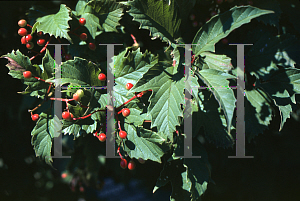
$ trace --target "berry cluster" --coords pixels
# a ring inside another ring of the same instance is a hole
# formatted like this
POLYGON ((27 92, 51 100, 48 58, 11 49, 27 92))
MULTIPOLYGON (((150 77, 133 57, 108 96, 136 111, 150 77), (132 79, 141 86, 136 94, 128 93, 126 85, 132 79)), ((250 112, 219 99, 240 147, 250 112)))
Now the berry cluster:
MULTIPOLYGON (((62 114, 62 118, 67 121, 74 121, 90 117, 93 113, 101 111, 106 111, 104 110, 95 111, 92 113, 84 116, 74 118, 74 115, 69 111, 68 104, 69 101, 76 101, 82 107, 88 107, 81 104, 81 100, 84 96, 84 90, 78 89, 73 95, 71 99, 66 99, 50 97, 50 90, 53 84, 49 82, 49 88, 46 95, 44 102, 48 100, 58 100, 62 101, 66 103, 66 108, 62 114)), ((148 92, 144 91, 137 93, 131 98, 116 109, 119 110, 116 117, 118 124, 118 137, 123 140, 127 138, 127 132, 121 129, 120 122, 117 115, 121 114, 125 118, 129 116, 131 112, 129 108, 122 108, 129 102, 138 97, 141 97, 148 92)), ((34 45, 32 42, 33 36, 27 32, 26 26, 32 27, 27 24, 26 20, 20 20, 18 23, 21 28, 20 28, 18 32, 21 37, 22 35, 21 42, 22 44, 26 44, 27 49, 32 49, 34 45)), ((127 160, 123 158, 119 151, 120 145, 118 147, 118 152, 121 158, 120 166, 125 169, 126 167, 130 170, 135 169, 135 163, 132 159, 127 164, 127 160)), ((98 141, 105 142, 107 137, 105 133, 100 133, 101 128, 105 125, 101 125, 93 135, 98 138, 98 141)), ((36 41, 39 46, 44 46, 42 50, 38 54, 38 55, 42 53, 46 48, 51 38, 46 43, 46 39, 41 38, 36 41)), ((38 77, 33 76, 32 71, 23 72, 24 79, 34 78, 40 81, 46 82, 38 77)), ((39 114, 33 114, 32 112, 39 108, 43 104, 39 104, 37 107, 28 111, 31 113, 31 117, 33 121, 39 121, 39 114)), ((78 35, 72 31, 68 32, 75 35, 76 35, 83 41, 87 41, 88 37, 86 33, 82 33, 78 35)), ((99 80, 104 82, 107 78, 104 73, 99 73, 98 78, 99 80)), ((85 26, 86 22, 85 18, 79 18, 79 26, 85 26)), ((124 86, 126 90, 130 90, 134 87, 132 83, 128 83, 124 86)), ((96 47, 94 43, 89 43, 88 46, 91 50, 95 50, 96 47)), ((64 48, 63 50, 66 60, 72 59, 71 55, 65 53, 64 48)), ((38 32, 37 34, 38 38, 43 36, 43 32, 38 32)), ((132 34, 132 37, 136 45, 138 45, 134 36, 132 34)), ((143 159, 139 159, 139 162, 143 164, 145 162, 143 159)), ((31 60, 37 56, 36 54, 31 60)))
MULTIPOLYGON (((66 108, 64 112, 62 114, 62 118, 65 120, 70 121, 84 119, 92 115, 92 113, 88 115, 82 117, 74 118, 74 115, 69 111, 67 103, 70 101, 76 101, 80 103, 81 99, 84 95, 84 91, 82 89, 78 89, 73 95, 73 99, 59 99, 50 97, 49 99, 52 100, 56 100, 65 101, 66 103, 66 108)), ((131 112, 129 108, 125 108, 121 109, 121 108, 128 103, 134 99, 138 97, 142 97, 143 95, 147 93, 147 91, 141 91, 143 92, 137 94, 117 108, 117 110, 122 109, 116 114, 120 114, 125 118, 129 116, 131 112)), ((121 158, 120 166, 124 169, 127 167, 131 170, 135 169, 135 164, 133 160, 131 160, 127 165, 127 160, 123 158, 119 151, 120 147, 120 145, 119 144, 118 151, 118 152, 121 158)), ((119 138, 124 139, 128 138, 127 137, 127 132, 121 129, 120 122, 117 115, 116 116, 118 123, 119 130, 118 134, 119 138)), ((98 141, 105 142, 106 140, 106 134, 104 133, 98 133, 103 126, 103 125, 93 134, 100 140, 98 141)), ((39 115, 37 114, 32 114, 32 112, 42 105, 40 103, 40 105, 33 109, 28 111, 31 112, 31 117, 33 121, 37 121, 39 119, 39 115)), ((25 79, 28 79, 33 77, 32 73, 29 71, 24 71, 23 75, 25 79)), ((103 73, 99 73, 98 78, 101 81, 105 81, 107 76, 103 73)), ((129 90, 133 87, 133 83, 127 83, 125 86, 126 89, 129 90)), ((144 163, 145 161, 143 159, 139 159, 140 163, 144 163)), ((37 77, 34 77, 34 78, 45 82, 45 80, 43 80, 37 77)), ((48 90, 48 94, 51 86, 51 83, 48 90)), ((83 107, 87 107, 82 105, 81 105, 83 107)), ((105 110, 101 110, 99 111, 103 111, 105 110)), ((148 90, 151 91, 153 90, 148 90)))
MULTIPOLYGON (((34 46, 33 40, 33 36, 31 32, 32 26, 28 24, 26 20, 22 19, 18 21, 18 25, 21 27, 18 31, 18 35, 22 36, 21 40, 21 44, 25 45, 27 49, 31 50, 31 52, 35 52, 38 54, 29 59, 31 60, 33 59, 37 56, 41 54, 45 51, 47 46, 52 38, 47 35, 43 39, 44 35, 42 31, 40 31, 36 33, 38 37, 41 37, 35 41, 38 46, 44 47, 38 52, 33 50, 34 46), (30 30, 27 30, 26 27, 30 27, 30 30)), ((82 41, 86 41, 88 40, 88 36, 86 33, 82 33, 79 35, 73 32, 86 24, 86 19, 84 18, 80 18, 79 21, 79 27, 76 28, 72 31, 67 32, 71 34, 78 36, 82 41)), ((62 46, 62 48, 64 57, 66 61, 72 59, 72 57, 69 53, 68 55, 62 46)), ((92 42, 88 42, 88 48, 93 51, 96 49, 96 45, 92 42)), ((56 39, 60 42, 61 42, 59 38, 56 39)))

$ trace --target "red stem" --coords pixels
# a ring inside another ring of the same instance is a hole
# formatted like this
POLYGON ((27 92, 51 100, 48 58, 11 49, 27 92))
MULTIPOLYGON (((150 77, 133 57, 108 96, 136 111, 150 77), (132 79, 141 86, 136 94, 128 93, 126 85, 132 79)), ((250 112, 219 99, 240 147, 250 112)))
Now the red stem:
POLYGON ((36 78, 38 80, 40 80, 44 82, 46 81, 38 77, 33 77, 36 78))

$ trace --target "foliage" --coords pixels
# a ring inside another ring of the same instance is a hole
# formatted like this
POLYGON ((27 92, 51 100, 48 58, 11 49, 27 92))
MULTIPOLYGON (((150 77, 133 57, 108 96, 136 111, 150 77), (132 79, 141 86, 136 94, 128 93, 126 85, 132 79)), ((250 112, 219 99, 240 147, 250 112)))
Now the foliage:
MULTIPOLYGON (((130 115, 125 118, 117 113, 115 126, 116 132, 107 136, 114 139, 117 147, 116 153, 123 157, 148 160, 163 164, 163 168, 155 186, 153 192, 170 182, 173 190, 170 200, 199 200, 211 181, 211 169, 205 149, 198 139, 202 127, 206 139, 218 147, 226 148, 234 146, 236 97, 235 90, 229 86, 235 86, 238 68, 235 64, 235 56, 217 53, 216 45, 234 31, 254 19, 258 19, 261 27, 274 26, 279 28, 280 7, 277 1, 270 10, 261 9, 265 6, 236 6, 214 16, 201 26, 192 40, 191 86, 192 111, 186 111, 185 106, 186 80, 184 42, 180 28, 187 18, 186 12, 191 11, 190 4, 185 4, 183 0, 138 0, 119 2, 114 2, 107 0, 79 0, 74 11, 62 3, 59 10, 42 16, 33 7, 27 16, 32 24, 32 33, 43 32, 49 39, 47 44, 53 39, 70 42, 66 52, 63 48, 63 54, 70 54, 73 59, 63 61, 61 65, 61 79, 56 78, 55 71, 57 64, 46 45, 39 55, 45 51, 41 64, 32 64, 34 57, 30 58, 18 50, 1 56, 9 61, 7 65, 10 76, 21 80, 27 87, 22 94, 39 98, 42 102, 58 100, 54 95, 57 88, 62 87, 61 94, 66 105, 63 109, 71 112, 74 116, 72 121, 62 119, 54 110, 53 104, 40 113, 40 117, 32 131, 32 144, 36 154, 52 165, 51 149, 54 138, 59 137, 60 133, 72 135, 80 144, 83 137, 95 133, 106 133, 106 109, 110 109, 107 103, 109 95, 106 89, 95 88, 106 86, 108 81, 101 81, 97 78, 100 72, 107 74, 113 70, 115 80, 113 88, 114 102, 114 109, 118 112, 125 106, 130 109, 130 115), (184 145, 184 115, 189 112, 192 114, 193 128, 193 154, 203 158, 180 158, 184 145), (115 66, 107 68, 106 45, 97 45, 95 52, 90 50, 87 44, 91 42, 95 44, 124 44, 115 49, 113 60, 115 66), (136 23, 141 30, 147 30, 151 39, 150 45, 144 44, 142 39, 132 33, 136 23), (76 90, 83 86, 84 94, 79 103, 71 99, 76 90), (122 130, 127 131, 127 139, 120 139, 117 133, 122 130), (88 42, 80 40, 78 36, 83 32, 88 34, 88 42), (76 29, 80 18, 86 18, 86 25, 76 29), (23 77, 24 71, 31 71, 34 77, 28 79, 23 77), (125 87, 128 82, 134 86, 128 91, 125 87), (152 45, 155 40, 159 40, 159 46, 152 45), (203 90, 203 85, 209 89, 203 90)), ((260 34, 258 29, 253 29, 246 40, 254 44, 245 55, 245 86, 245 107, 246 135, 249 141, 256 135, 265 131, 278 110, 281 118, 280 131, 291 114, 296 103, 296 94, 300 93, 300 71, 297 67, 298 59, 299 40, 291 34, 272 35, 271 31, 260 34)), ((86 147, 90 159, 98 162, 85 162, 90 169, 97 169, 100 163, 97 159, 97 153, 93 153, 86 147)), ((192 5, 196 5, 196 0, 189 0, 192 5)), ((74 157, 73 165, 79 159, 74 157)))

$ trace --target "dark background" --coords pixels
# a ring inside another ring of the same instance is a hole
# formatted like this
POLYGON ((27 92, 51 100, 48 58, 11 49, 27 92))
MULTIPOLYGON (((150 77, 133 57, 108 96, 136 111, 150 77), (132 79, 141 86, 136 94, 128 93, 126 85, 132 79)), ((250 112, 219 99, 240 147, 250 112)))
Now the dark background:
MULTIPOLYGON (((152 195, 152 191, 162 166, 152 163, 137 166, 139 172, 132 174, 132 178, 125 184, 123 180, 115 180, 116 174, 102 175, 102 187, 97 190, 87 186, 84 192, 72 191, 67 183, 61 182, 61 171, 66 168, 67 159, 54 159, 54 166, 57 170, 51 168, 35 157, 30 134, 35 124, 31 119, 27 110, 38 105, 35 98, 20 95, 16 92, 23 91, 25 87, 20 80, 14 79, 8 74, 8 69, 4 66, 8 63, 6 59, 0 59, 0 112, 1 116, 0 127, 0 201, 39 201, 82 200, 85 195, 86 200, 168 200, 171 190, 171 185, 165 186, 152 195)), ((258 136, 250 143, 246 143, 246 155, 254 156, 254 159, 227 159, 231 155, 235 155, 235 151, 215 147, 211 144, 205 143, 212 169, 212 178, 217 185, 210 183, 204 195, 202 200, 217 201, 223 200, 240 201, 259 201, 278 200, 300 201, 300 195, 300 161, 299 157, 300 149, 299 143, 300 139, 299 131, 300 127, 297 110, 286 123, 281 133, 277 132, 278 128, 272 124, 270 130, 258 136)), ((28 56, 33 56, 20 42, 21 37, 17 33, 19 28, 17 22, 21 19, 26 19, 25 12, 34 4, 39 4, 51 8, 58 8, 60 3, 64 3, 73 10, 78 1, 61 1, 57 4, 51 1, 41 1, 37 2, 25 1, 0 1, 0 39, 1 45, 0 56, 18 49, 24 54, 28 53, 28 56)), ((185 29, 190 31, 183 34, 185 38, 193 38, 200 26, 193 26, 192 19, 189 24, 185 24, 185 29)), ((203 19, 209 15, 210 11, 198 14, 197 9, 204 10, 205 5, 208 9, 211 5, 197 4, 193 12, 198 20, 203 19)), ((230 36, 228 41, 233 41, 235 36, 230 36)), ((129 174, 125 170, 123 174, 129 174)))

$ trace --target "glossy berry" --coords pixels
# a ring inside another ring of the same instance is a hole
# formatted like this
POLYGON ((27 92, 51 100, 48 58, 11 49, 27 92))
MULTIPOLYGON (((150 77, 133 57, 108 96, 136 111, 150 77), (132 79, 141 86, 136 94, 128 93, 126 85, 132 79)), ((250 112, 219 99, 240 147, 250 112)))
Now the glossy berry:
POLYGON ((84 26, 86 23, 86 19, 84 18, 80 18, 79 20, 79 24, 82 26, 84 26))
POLYGON ((23 74, 24 78, 28 78, 27 79, 32 77, 32 73, 30 71, 27 71, 23 72, 23 74))
POLYGON ((27 34, 27 30, 25 28, 21 28, 18 30, 18 34, 21 36, 26 36, 27 34))
POLYGON ((25 37, 27 36, 23 36, 21 39, 21 43, 24 44, 28 43, 26 42, 26 38, 25 37))
POLYGON ((32 39, 33 38, 31 34, 29 34, 25 36, 26 42, 30 42, 32 39))
POLYGON ((127 165, 127 160, 125 159, 121 159, 120 164, 121 168, 126 169, 127 165))
POLYGON ((103 133, 101 133, 98 137, 99 141, 103 142, 106 141, 106 135, 103 133))
POLYGON ((33 121, 37 121, 39 119, 39 115, 37 114, 32 115, 31 117, 33 121))
POLYGON ((86 33, 83 33, 80 35, 80 39, 83 41, 87 40, 87 34, 86 33))
POLYGON ((73 95, 73 99, 76 101, 80 101, 80 98, 78 94, 76 93, 74 94, 73 95))
POLYGON ((29 49, 33 49, 34 45, 32 42, 30 42, 26 44, 26 48, 29 49))
POLYGON ((39 32, 37 32, 37 36, 40 37, 44 36, 43 35, 43 32, 41 31, 39 32))
POLYGON ((82 89, 78 89, 80 90, 77 90, 77 92, 73 94, 73 99, 76 101, 80 101, 80 100, 83 96, 84 95, 84 91, 82 89))
POLYGON ((125 87, 128 91, 129 90, 133 87, 133 84, 131 83, 127 83, 125 87))
POLYGON ((96 49, 96 45, 93 43, 89 43, 88 45, 89 49, 94 50, 96 49))
POLYGON ((122 114, 125 118, 126 117, 130 115, 130 110, 128 108, 124 108, 123 110, 122 108, 122 114))
POLYGON ((25 27, 27 25, 27 21, 23 19, 22 19, 18 21, 18 25, 21 27, 25 27))
POLYGON ((62 177, 63 179, 67 177, 68 176, 67 173, 62 173, 61 175, 61 179, 62 177))
POLYGON ((125 139, 126 139, 127 135, 128 134, 124 131, 120 131, 119 134, 120 138, 125 139))
POLYGON ((101 81, 105 81, 106 79, 106 75, 102 73, 101 72, 98 76, 98 79, 101 81))
POLYGON ((130 170, 134 170, 136 165, 135 164, 135 163, 132 159, 128 164, 128 169, 130 170))
POLYGON ((45 39, 39 39, 37 42, 38 45, 40 46, 44 46, 45 42, 46 43, 45 39))
POLYGON ((62 114, 62 118, 67 120, 71 118, 71 116, 70 112, 63 112, 62 114))

